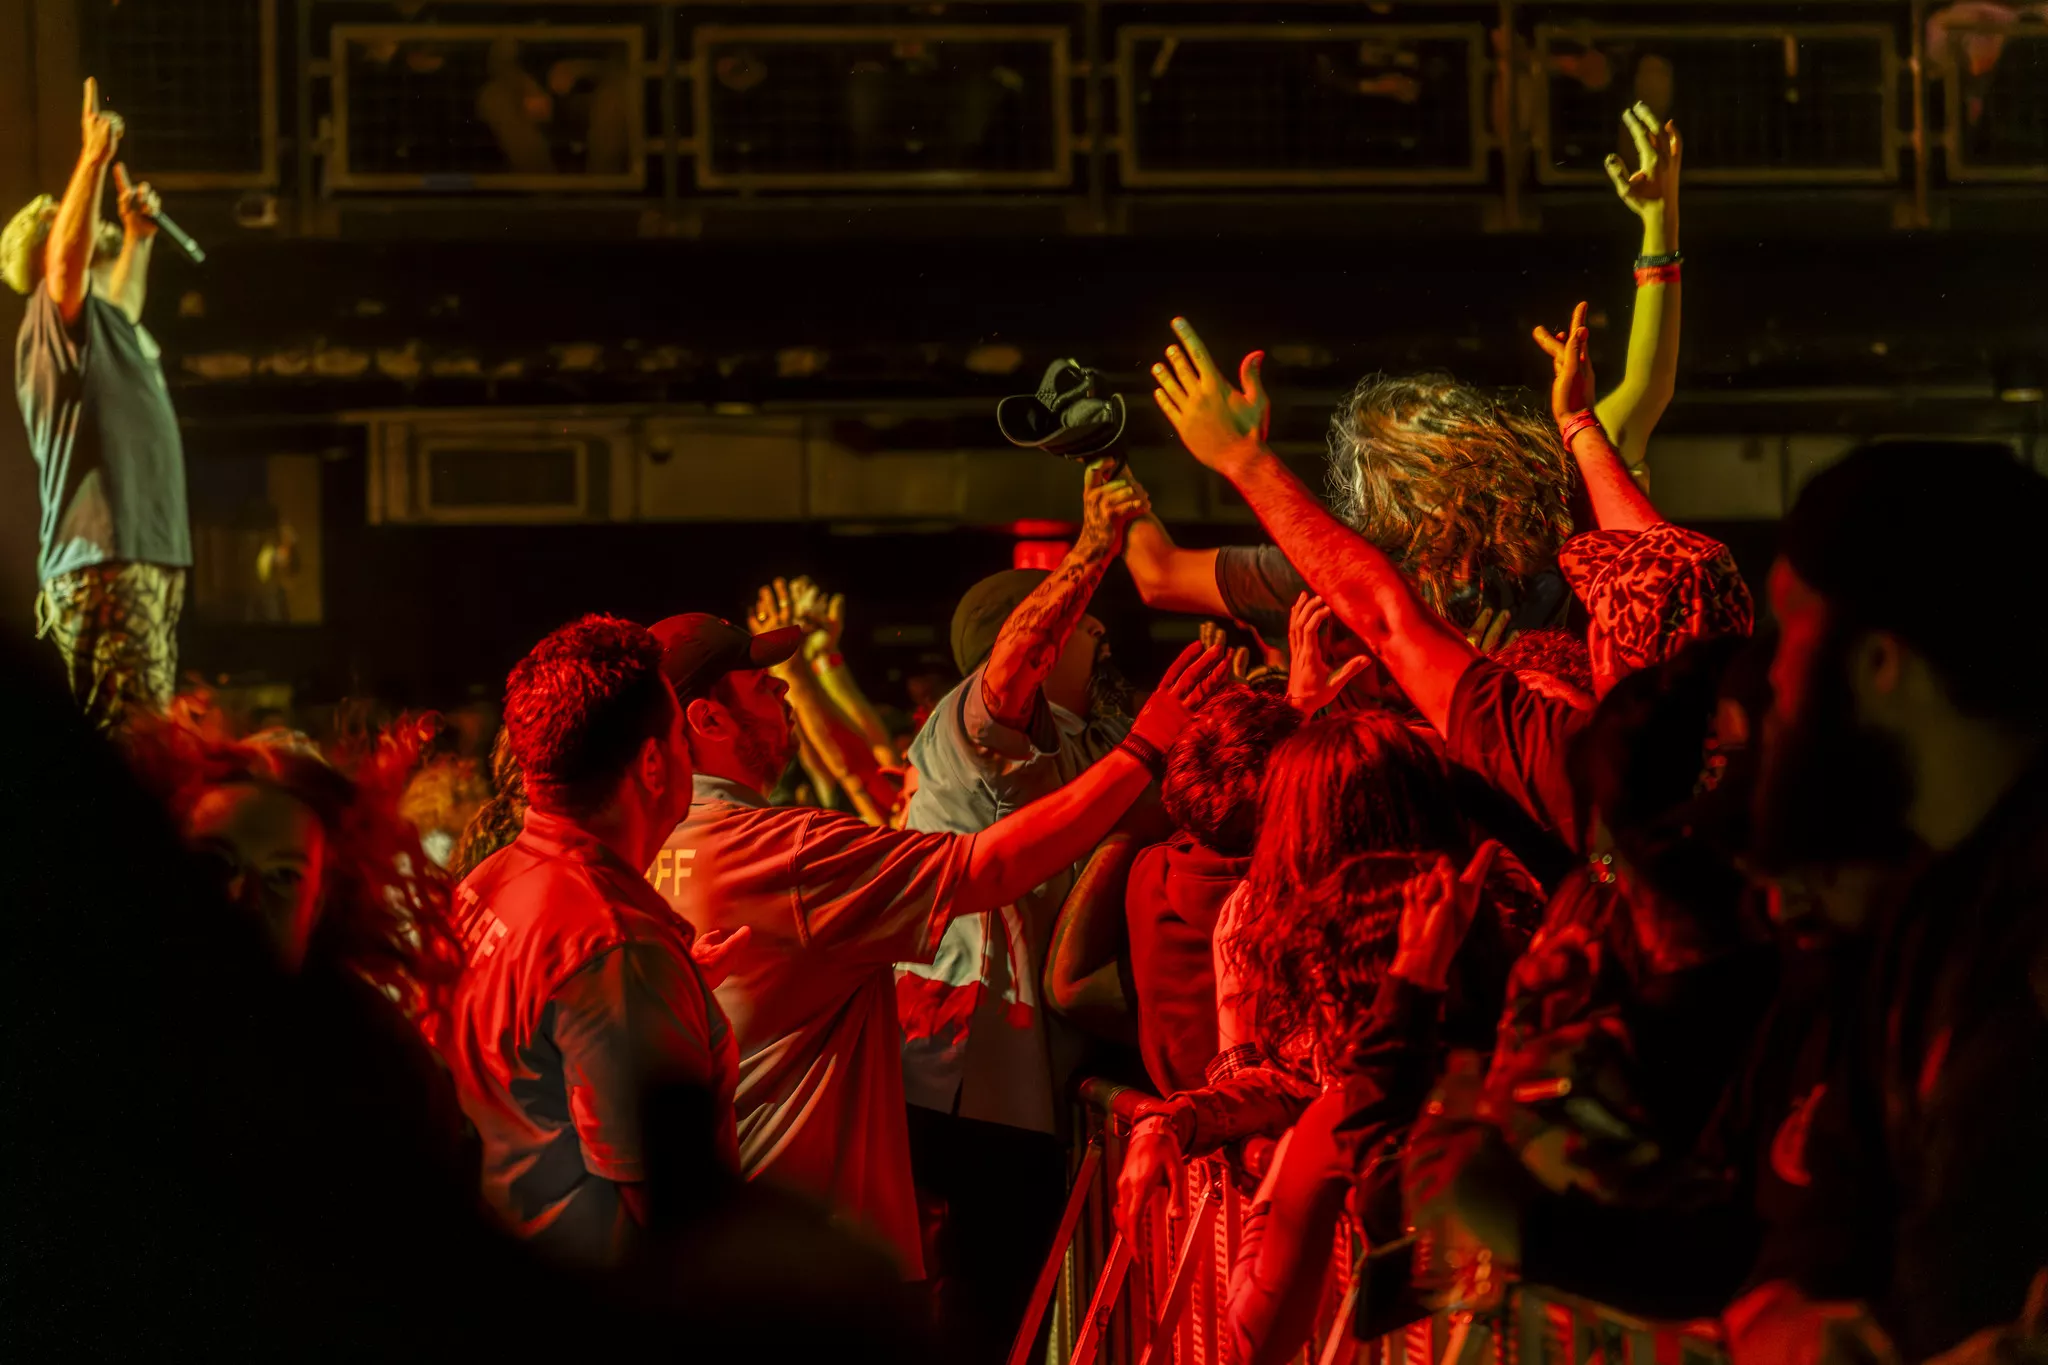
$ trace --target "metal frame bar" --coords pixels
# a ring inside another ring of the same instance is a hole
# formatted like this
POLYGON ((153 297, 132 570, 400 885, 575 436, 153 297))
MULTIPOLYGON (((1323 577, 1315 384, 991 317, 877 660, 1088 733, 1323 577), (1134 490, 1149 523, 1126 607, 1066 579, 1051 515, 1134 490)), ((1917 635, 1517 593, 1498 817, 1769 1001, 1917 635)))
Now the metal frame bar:
POLYGON ((1132 1243, 1119 1231, 1113 1235, 1103 1269, 1092 1296, 1068 1365, 1091 1365, 1101 1345, 1130 1267, 1132 1259, 1132 1243))
POLYGON ((692 30, 692 95, 695 114, 696 184, 703 189, 813 189, 924 188, 928 189, 1065 188, 1072 185, 1075 144, 1071 112, 1072 62, 1069 50, 1072 26, 873 25, 699 26, 692 30), (1053 158, 1047 169, 1026 171, 786 172, 720 173, 713 164, 714 142, 708 64, 711 45, 728 42, 768 44, 831 41, 877 41, 908 37, 934 43, 979 41, 1045 44, 1052 55, 1053 158))
POLYGON ((1278 24, 1126 25, 1117 29, 1117 59, 1120 177, 1127 188, 1384 186, 1481 185, 1487 180, 1486 157, 1493 139, 1486 116, 1488 81, 1485 27, 1479 23, 1303 26, 1278 24), (1257 39, 1274 43, 1370 39, 1463 39, 1468 45, 1468 104, 1473 136, 1469 163, 1463 167, 1422 170, 1320 170, 1314 169, 1201 171, 1147 170, 1140 164, 1136 116, 1135 50, 1137 43, 1154 40, 1195 41, 1257 39))
POLYGON ((644 29, 638 25, 467 25, 333 24, 329 36, 333 134, 327 157, 326 187, 331 190, 428 190, 433 181, 454 177, 432 174, 359 173, 350 170, 348 156, 349 117, 348 113, 347 52, 350 41, 380 38, 398 41, 454 42, 492 40, 508 36, 543 41, 625 41, 635 93, 627 125, 629 171, 621 174, 591 175, 496 173, 463 173, 460 177, 479 190, 645 191, 647 141, 644 105, 647 73, 644 29))
POLYGON ((1157 1316, 1151 1323, 1147 1343, 1138 1365, 1154 1365, 1154 1361, 1171 1361, 1174 1338, 1181 1324, 1181 1311, 1189 1300, 1205 1242, 1213 1241, 1213 1231, 1221 1203, 1220 1192, 1213 1183, 1204 1188, 1196 1208, 1190 1211, 1188 1225, 1178 1250, 1168 1290, 1157 1316))
POLYGON ((1865 37, 1877 39, 1881 49, 1882 164, 1874 168, 1782 167, 1758 169, 1686 167, 1685 178, 1689 183, 1752 184, 1777 182, 1859 184, 1890 184, 1898 182, 1897 154, 1903 140, 1899 127, 1897 81, 1900 69, 1894 27, 1882 23, 1694 24, 1607 24, 1574 22, 1538 24, 1533 34, 1538 97, 1536 115, 1528 131, 1539 183, 1562 186, 1604 184, 1603 174, 1597 169, 1586 171, 1557 170, 1552 161, 1553 134, 1549 96, 1552 81, 1549 54, 1554 38, 1587 44, 1602 38, 1701 38, 1739 40, 1865 37))
POLYGON ((1068 1250, 1074 1239, 1084 1207, 1093 1191, 1096 1174, 1103 1160, 1102 1139, 1098 1136, 1091 1138, 1079 1166, 1048 1259, 1042 1268, 1010 1355, 1008 1365, 1027 1365, 1042 1320, 1059 1285, 1068 1250))
POLYGON ((1962 109, 1962 83, 1956 79, 1962 40, 1971 35, 1993 34, 2010 39, 2019 38, 2048 43, 2048 29, 2039 24, 1974 23, 1947 29, 1949 49, 1936 68, 1941 72, 1946 114, 1942 140, 1946 154, 1946 180, 1962 184, 2035 183, 2048 181, 2048 164, 2025 166, 1970 166, 1961 133, 1962 109))

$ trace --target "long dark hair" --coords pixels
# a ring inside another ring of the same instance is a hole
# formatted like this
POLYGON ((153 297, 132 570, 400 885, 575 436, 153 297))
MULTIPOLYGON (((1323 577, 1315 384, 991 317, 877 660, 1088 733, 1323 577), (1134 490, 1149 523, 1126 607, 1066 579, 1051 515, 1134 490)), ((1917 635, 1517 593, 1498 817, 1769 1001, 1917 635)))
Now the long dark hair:
POLYGON ((450 917, 450 883, 423 852, 415 828, 398 813, 399 798, 418 758, 422 727, 405 720, 336 752, 332 762, 302 736, 275 730, 242 741, 207 735, 174 720, 158 719, 138 724, 123 742, 131 763, 182 828, 205 793, 225 786, 250 785, 274 788, 304 805, 322 825, 329 848, 318 893, 321 913, 308 944, 307 962, 352 972, 388 996, 426 1030, 440 1017, 464 956, 450 917))
POLYGON ((1332 1006, 1342 1021, 1357 1019, 1367 1009, 1395 945, 1401 884, 1442 856, 1462 867, 1473 845, 1441 758, 1410 726, 1383 710, 1324 717, 1307 725, 1274 749, 1261 800, 1259 837, 1248 880, 1249 903, 1240 932, 1226 948, 1238 969, 1253 1013, 1256 1042, 1270 1059, 1294 1066, 1331 1058, 1348 1029, 1324 1030, 1318 1023, 1317 1004, 1332 1006))

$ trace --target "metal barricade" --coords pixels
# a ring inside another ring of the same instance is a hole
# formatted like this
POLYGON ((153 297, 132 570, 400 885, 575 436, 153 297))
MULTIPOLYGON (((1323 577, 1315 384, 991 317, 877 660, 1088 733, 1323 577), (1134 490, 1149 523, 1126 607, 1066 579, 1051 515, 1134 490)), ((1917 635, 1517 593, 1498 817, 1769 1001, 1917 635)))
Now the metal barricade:
MULTIPOLYGON (((1009 1359, 1009 1365, 1029 1365, 1041 1322, 1049 1311, 1052 1325, 1045 1365, 1223 1365, 1229 1358, 1227 1303, 1230 1271, 1238 1253, 1247 1201, 1235 1174, 1219 1156, 1188 1163, 1179 1211, 1158 1200, 1130 1239, 1118 1232, 1113 1214, 1124 1147, 1145 1093, 1098 1079, 1082 1083, 1076 1126, 1079 1153, 1060 1230, 1009 1359)), ((1324 1292, 1310 1340, 1294 1359, 1300 1365, 1727 1365, 1715 1324, 1655 1324, 1541 1286, 1513 1285, 1498 1312, 1480 1315, 1438 1314, 1381 1339, 1360 1341, 1350 1331, 1355 1308, 1355 1272, 1362 1250, 1347 1221, 1336 1235, 1324 1292)))

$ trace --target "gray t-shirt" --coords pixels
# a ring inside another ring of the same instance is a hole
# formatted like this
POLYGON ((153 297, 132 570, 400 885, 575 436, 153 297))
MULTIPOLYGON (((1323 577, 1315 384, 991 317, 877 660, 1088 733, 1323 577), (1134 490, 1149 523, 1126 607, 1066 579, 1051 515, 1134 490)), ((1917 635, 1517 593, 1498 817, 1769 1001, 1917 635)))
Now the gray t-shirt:
POLYGON ((45 281, 31 293, 17 345, 16 385, 31 451, 38 466, 41 502, 39 579, 43 580, 107 561, 136 561, 183 568, 192 563, 185 469, 181 440, 154 339, 115 305, 89 292, 77 322, 68 327, 45 281))
POLYGON ((1262 545, 1249 547, 1227 546, 1218 551, 1215 568, 1218 591, 1227 612, 1238 621, 1255 629, 1269 644, 1278 645, 1286 642, 1290 616, 1297 597, 1309 588, 1302 577, 1276 545, 1262 545))
MULTIPOLYGON (((1070 868, 998 912, 952 920, 932 961, 897 963, 898 1014, 904 1031, 905 1097, 913 1104, 1035 1131, 1056 1132, 1054 1101, 1056 1031, 1048 1031, 1039 985, 1051 929, 1076 873, 1070 868)), ((1119 714, 1084 719, 1039 697, 1028 735, 1002 724, 987 713, 979 668, 937 704, 909 752, 920 781, 905 818, 909 829, 975 834, 1032 801, 1065 785, 1123 741, 1132 722, 1119 714)))

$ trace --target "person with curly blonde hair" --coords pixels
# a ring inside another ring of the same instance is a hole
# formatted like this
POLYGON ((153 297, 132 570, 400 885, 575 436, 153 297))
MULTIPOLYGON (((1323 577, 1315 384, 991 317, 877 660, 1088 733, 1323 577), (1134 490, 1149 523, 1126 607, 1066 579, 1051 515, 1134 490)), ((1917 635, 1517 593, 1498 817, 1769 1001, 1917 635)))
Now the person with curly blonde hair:
MULTIPOLYGON (((1330 421, 1328 475, 1330 511, 1391 559, 1424 603, 1468 633, 1482 617, 1505 612, 1515 629, 1553 625, 1568 595, 1552 570, 1559 546, 1574 532, 1571 498, 1586 474, 1544 412, 1437 371, 1413 375, 1370 374, 1343 400, 1330 421)), ((1638 153, 1638 170, 1610 156, 1607 171, 1622 204, 1640 219, 1643 251, 1636 259, 1636 291, 1624 378, 1593 407, 1619 458, 1614 464, 1642 485, 1648 437, 1673 396, 1678 355, 1680 279, 1677 196, 1681 144, 1675 127, 1639 104, 1625 113, 1624 126, 1638 153)), ((1291 606, 1308 586, 1296 565, 1274 544, 1184 550, 1150 514, 1130 525, 1123 557, 1147 606, 1238 619, 1275 643, 1286 635, 1291 606)), ((1604 527, 1599 490, 1590 489, 1596 521, 1604 527)))

